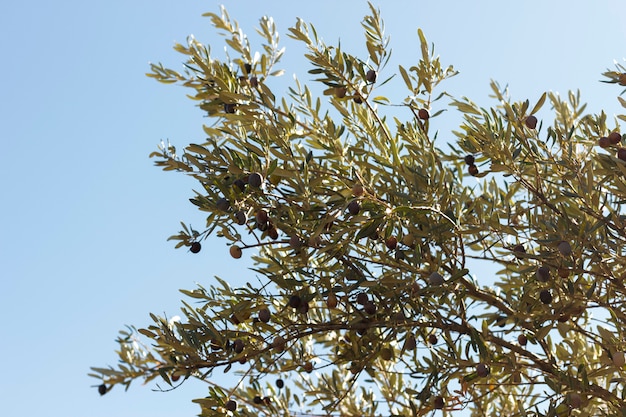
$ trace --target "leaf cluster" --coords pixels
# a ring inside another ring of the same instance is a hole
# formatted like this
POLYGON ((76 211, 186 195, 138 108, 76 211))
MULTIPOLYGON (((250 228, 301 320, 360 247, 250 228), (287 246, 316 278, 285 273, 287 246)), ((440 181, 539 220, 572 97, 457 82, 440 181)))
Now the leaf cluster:
MULTIPOLYGON (((161 82, 183 84, 208 118, 203 142, 188 145, 180 155, 169 143, 151 155, 162 169, 191 175, 199 184, 191 203, 207 214, 206 227, 198 231, 186 225, 172 238, 178 247, 190 247, 213 235, 224 240, 232 257, 250 256, 255 261, 254 278, 238 289, 220 277, 210 286, 185 291, 180 321, 152 315, 153 324, 144 329, 130 328, 119 336, 119 367, 95 368, 93 375, 108 385, 129 386, 134 379, 160 379, 173 388, 193 377, 208 384, 208 397, 196 399, 203 415, 288 415, 296 410, 341 415, 425 415, 439 408, 449 413, 468 408, 474 416, 501 413, 512 416, 619 415, 626 409, 623 353, 626 349, 624 299, 626 221, 621 207, 626 199, 626 154, 617 122, 610 124, 605 114, 587 115, 579 93, 543 94, 536 102, 512 100, 495 81, 490 85, 496 105, 482 108, 467 98, 453 98, 439 87, 457 71, 443 65, 421 30, 417 33, 421 53, 415 65, 397 71, 406 87, 405 97, 396 105, 383 95, 386 83, 391 52, 380 13, 372 5, 362 24, 368 56, 365 60, 322 41, 314 27, 299 19, 287 35, 303 44, 313 80, 303 85, 297 78, 284 97, 276 97, 271 86, 284 51, 271 18, 260 19, 261 52, 253 53, 249 39, 225 11, 205 14, 230 48, 226 60, 212 58, 209 47, 192 38, 174 48, 186 57, 184 74, 153 63, 149 76, 161 82), (450 143, 442 142, 432 130, 439 114, 448 107, 464 116, 450 143), (234 385, 227 386, 214 376, 219 371, 237 373, 234 385), (548 102, 553 118, 537 119, 548 102), (491 277, 483 273, 497 265, 491 277)), ((604 73, 609 83, 621 83, 624 69, 604 73)))

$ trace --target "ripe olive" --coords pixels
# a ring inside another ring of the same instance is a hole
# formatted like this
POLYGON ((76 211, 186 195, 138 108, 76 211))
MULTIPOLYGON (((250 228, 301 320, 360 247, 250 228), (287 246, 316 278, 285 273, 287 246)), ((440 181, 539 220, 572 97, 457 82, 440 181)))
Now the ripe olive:
POLYGON ((360 203, 356 200, 352 200, 348 205, 348 210, 351 215, 357 215, 360 211, 360 203))
POLYGON ((374 70, 368 70, 366 74, 366 79, 369 83, 373 83, 376 81, 377 77, 377 72, 374 70))
POLYGON ((528 340, 526 335, 522 334, 518 335, 518 343, 521 345, 519 346, 524 346, 527 344, 528 340))
POLYGON ((276 336, 273 340, 271 346, 278 351, 283 351, 286 342, 284 338, 281 336, 276 336))
POLYGON ((397 246, 398 242, 398 239, 394 236, 390 236, 385 240, 385 244, 389 250, 395 250, 397 246))
POLYGON ((376 313, 377 309, 375 304, 371 301, 367 301, 364 305, 364 310, 366 314, 372 315, 376 313))
POLYGON ((248 179, 248 183, 251 187, 258 188, 262 185, 263 179, 262 175, 259 173, 255 172, 250 174, 248 179))
POLYGON ((602 148, 606 148, 610 146, 611 144, 611 143, 608 137, 603 137, 605 136, 601 137, 600 137, 598 141, 598 145, 602 148))
POLYGON ((200 252, 201 248, 201 246, 200 242, 194 242, 191 244, 190 251, 190 252, 195 253, 193 254, 200 252))
POLYGON ((237 187, 241 192, 245 191, 246 183, 243 179, 238 179, 233 182, 233 185, 237 187))
POLYGON ((218 210, 222 211, 226 211, 228 210, 230 206, 230 202, 225 198, 221 198, 216 202, 216 206, 218 210))
POLYGON ((226 402, 225 407, 228 411, 232 411, 234 412, 237 408, 237 404, 234 400, 230 400, 226 402))
POLYGON ((551 303, 553 299, 553 297, 550 291, 551 290, 545 289, 543 290, 541 290, 540 294, 539 294, 541 302, 547 305, 551 303))
POLYGON ((300 307, 302 302, 301 298, 299 295, 295 294, 290 297, 288 302, 288 306, 293 308, 296 309, 300 307))
POLYGON ((235 213, 235 220, 238 225, 243 225, 245 224, 247 220, 247 216, 245 211, 241 210, 240 210, 235 213))
POLYGON ((224 106, 224 112, 230 114, 231 114, 235 113, 237 104, 233 103, 225 103, 224 106))
POLYGON ((404 347, 403 345, 404 350, 408 350, 411 351, 415 349, 416 347, 416 338, 412 335, 408 335, 406 339, 405 338, 404 347))
POLYGON ((441 396, 436 396, 433 400, 433 407, 436 409, 443 409, 445 404, 444 398, 441 396))
POLYGON ((489 376, 490 371, 489 367, 485 364, 483 363, 479 363, 476 367, 476 371, 478 376, 481 377, 486 377, 488 374, 489 376))
POLYGON ((361 305, 365 305, 368 301, 369 299, 367 293, 363 292, 359 292, 361 293, 358 293, 356 298, 356 302, 361 305))
POLYGON ((523 258, 523 254, 527 252, 526 251, 525 247, 521 244, 517 244, 512 249, 515 254, 515 256, 519 259, 523 258))
POLYGON ((570 243, 566 241, 563 241, 559 243, 557 247, 559 251, 563 256, 567 257, 571 255, 572 253, 572 249, 570 243))
POLYGON ((259 310, 258 317, 260 321, 266 323, 270 321, 271 315, 270 311, 266 308, 262 308, 264 309, 259 310))
POLYGON ((404 313, 400 311, 401 312, 394 313, 391 317, 391 319, 398 322, 402 322, 407 319, 404 313))
POLYGON ((525 120, 525 125, 530 129, 535 129, 537 125, 537 118, 533 115, 529 115, 525 120))
POLYGON ((307 314, 309 310, 309 303, 305 301, 303 301, 300 305, 298 309, 298 312, 301 314, 307 314))
POLYGON ((269 219, 268 214, 265 210, 261 209, 262 210, 257 211, 255 217, 257 224, 265 224, 267 223, 269 219))
POLYGON ((550 276, 550 271, 548 267, 546 266, 541 266, 537 269, 536 274, 536 276, 538 280, 542 282, 546 282, 549 280, 550 276))
POLYGON ((232 246, 231 246, 229 250, 230 254, 233 258, 238 259, 242 257, 242 249, 238 246, 234 245, 232 246))
POLYGON ((240 353, 242 352, 244 348, 244 344, 243 340, 239 339, 238 339, 234 341, 233 345, 233 349, 235 352, 236 353, 240 353))
POLYGON ((277 240, 278 238, 278 231, 274 226, 272 223, 269 223, 267 230, 267 235, 273 240, 277 240))

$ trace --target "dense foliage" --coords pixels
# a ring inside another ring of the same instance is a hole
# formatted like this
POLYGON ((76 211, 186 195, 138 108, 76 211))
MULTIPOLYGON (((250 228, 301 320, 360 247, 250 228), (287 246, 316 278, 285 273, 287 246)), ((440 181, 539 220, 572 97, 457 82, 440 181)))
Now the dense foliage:
MULTIPOLYGON (((314 79, 308 86, 295 80, 284 97, 277 97, 271 87, 283 52, 272 18, 260 19, 261 52, 254 53, 248 38, 226 12, 206 15, 223 35, 231 54, 223 61, 211 56, 209 47, 192 38, 174 48, 187 57, 183 74, 155 64, 149 77, 185 86, 208 118, 203 142, 187 146, 181 154, 165 143, 153 156, 159 167, 193 176, 199 187, 191 202, 208 215, 205 231, 186 226, 171 239, 201 257, 202 241, 219 236, 232 258, 252 257, 256 264, 245 287, 233 288, 225 276, 206 286, 186 291, 180 321, 152 315, 153 325, 120 333, 118 367, 93 368, 102 395, 116 385, 129 386, 133 380, 162 380, 173 387, 195 378, 208 384, 207 397, 195 399, 203 415, 286 415, 308 411, 335 415, 426 415, 439 408, 445 413, 466 409, 476 416, 501 414, 505 416, 626 415, 624 353, 626 349, 625 273, 626 218, 621 207, 626 199, 626 154, 617 120, 607 120, 606 114, 586 114, 578 94, 543 94, 537 102, 511 100, 495 82, 491 85, 496 104, 488 108, 447 95, 439 85, 457 72, 443 65, 418 29, 421 57, 412 67, 385 68, 391 54, 379 12, 372 6, 362 23, 368 55, 365 60, 320 40, 313 26, 300 19, 287 35, 303 43, 314 79), (462 113, 462 124, 444 139, 436 139, 437 116, 445 109, 462 113), (382 73, 407 87, 399 103, 386 97, 382 73), (545 103, 551 106, 549 119, 536 114, 545 103), (224 370, 236 374, 222 385, 224 370)), ((624 67, 604 73, 608 83, 625 85, 624 67)))

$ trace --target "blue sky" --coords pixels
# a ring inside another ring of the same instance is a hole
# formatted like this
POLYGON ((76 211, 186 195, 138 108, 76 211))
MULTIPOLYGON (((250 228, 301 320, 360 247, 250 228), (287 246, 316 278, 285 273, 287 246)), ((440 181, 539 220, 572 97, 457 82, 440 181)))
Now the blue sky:
MULTIPOLYGON (((0 137, 3 162, 0 166, 2 201, 0 205, 0 312, 3 322, 0 351, 4 363, 0 383, 0 415, 149 416, 194 415, 200 410, 189 400, 206 395, 202 383, 191 383, 174 392, 162 394, 136 384, 126 394, 118 388, 100 399, 88 375, 89 367, 116 363, 114 338, 125 324, 149 325, 148 313, 177 315, 181 288, 193 288, 197 281, 207 286, 214 275, 242 281, 249 277, 246 260, 232 261, 221 242, 206 243, 198 256, 175 248, 165 239, 179 230, 179 220, 202 226, 204 218, 188 201, 195 184, 189 179, 154 168, 148 156, 163 138, 179 147, 202 140, 202 115, 180 87, 162 85, 144 76, 153 61, 181 70, 182 57, 170 48, 193 34, 222 57, 222 43, 202 12, 219 12, 219 1, 48 1, 5 2, 0 8, 0 137)), ((374 1, 381 9, 394 52, 391 64, 380 79, 388 77, 400 63, 411 67, 419 58, 418 26, 434 44, 444 64, 453 64, 461 73, 442 87, 457 97, 466 96, 483 105, 493 104, 487 100, 490 78, 509 85, 512 97, 536 101, 544 90, 562 92, 580 88, 589 111, 606 110, 610 117, 621 111, 615 97, 620 88, 598 82, 601 72, 626 56, 626 27, 623 23, 626 3, 619 1, 533 1, 519 2, 485 1, 374 1)), ((366 1, 234 1, 225 3, 230 14, 252 36, 260 15, 273 15, 282 34, 298 17, 313 22, 328 44, 340 38, 344 49, 364 52, 360 20, 368 10, 366 1)), ((284 35, 286 84, 295 72, 303 82, 308 79, 301 57, 303 49, 284 35)), ((444 140, 453 128, 444 117, 430 122, 444 140)))

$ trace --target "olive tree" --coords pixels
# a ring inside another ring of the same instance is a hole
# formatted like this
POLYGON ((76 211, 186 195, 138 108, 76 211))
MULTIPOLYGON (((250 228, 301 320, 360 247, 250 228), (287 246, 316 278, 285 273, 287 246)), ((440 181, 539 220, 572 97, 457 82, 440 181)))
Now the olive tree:
MULTIPOLYGON (((236 289, 227 276, 186 291, 180 321, 152 315, 153 324, 143 328, 130 327, 119 335, 119 365, 92 369, 102 395, 115 386, 128 387, 133 380, 158 381, 170 390, 193 379, 207 383, 207 397, 195 399, 203 415, 289 415, 300 411, 335 415, 427 415, 438 409, 448 414, 464 409, 472 415, 541 416, 626 415, 625 385, 626 315, 625 260, 626 220, 621 208, 626 198, 626 154, 617 119, 609 120, 605 114, 586 114, 578 94, 544 94, 536 100, 513 100, 495 81, 491 86, 495 101, 484 108, 465 98, 454 98, 441 89, 456 70, 442 64, 420 29, 416 33, 422 54, 406 67, 387 68, 391 50, 378 9, 371 6, 362 23, 367 56, 362 58, 321 40, 313 26, 299 19, 286 35, 302 43, 313 79, 305 84, 295 78, 285 93, 277 96, 272 86, 283 53, 273 19, 261 18, 255 39, 248 38, 223 8, 220 14, 206 13, 215 29, 222 33, 229 52, 224 60, 212 57, 210 47, 191 37, 174 48, 186 57, 182 73, 153 63, 149 77, 184 86, 207 117, 203 138, 179 153, 168 143, 152 154, 160 168, 192 176, 199 186, 190 202, 206 214, 206 229, 196 230, 186 224, 170 239, 200 257, 204 239, 221 239, 227 263, 247 256, 255 262, 246 284, 236 289), (438 139, 436 118, 445 110, 461 114, 460 126, 438 139), (406 87, 399 100, 387 98, 387 81, 406 87), (548 102, 550 117, 536 114, 548 102), (222 384, 224 371, 233 375, 222 384), (261 42, 257 53, 250 43, 261 42)), ((625 67, 603 73, 607 83, 626 85, 625 67)))

